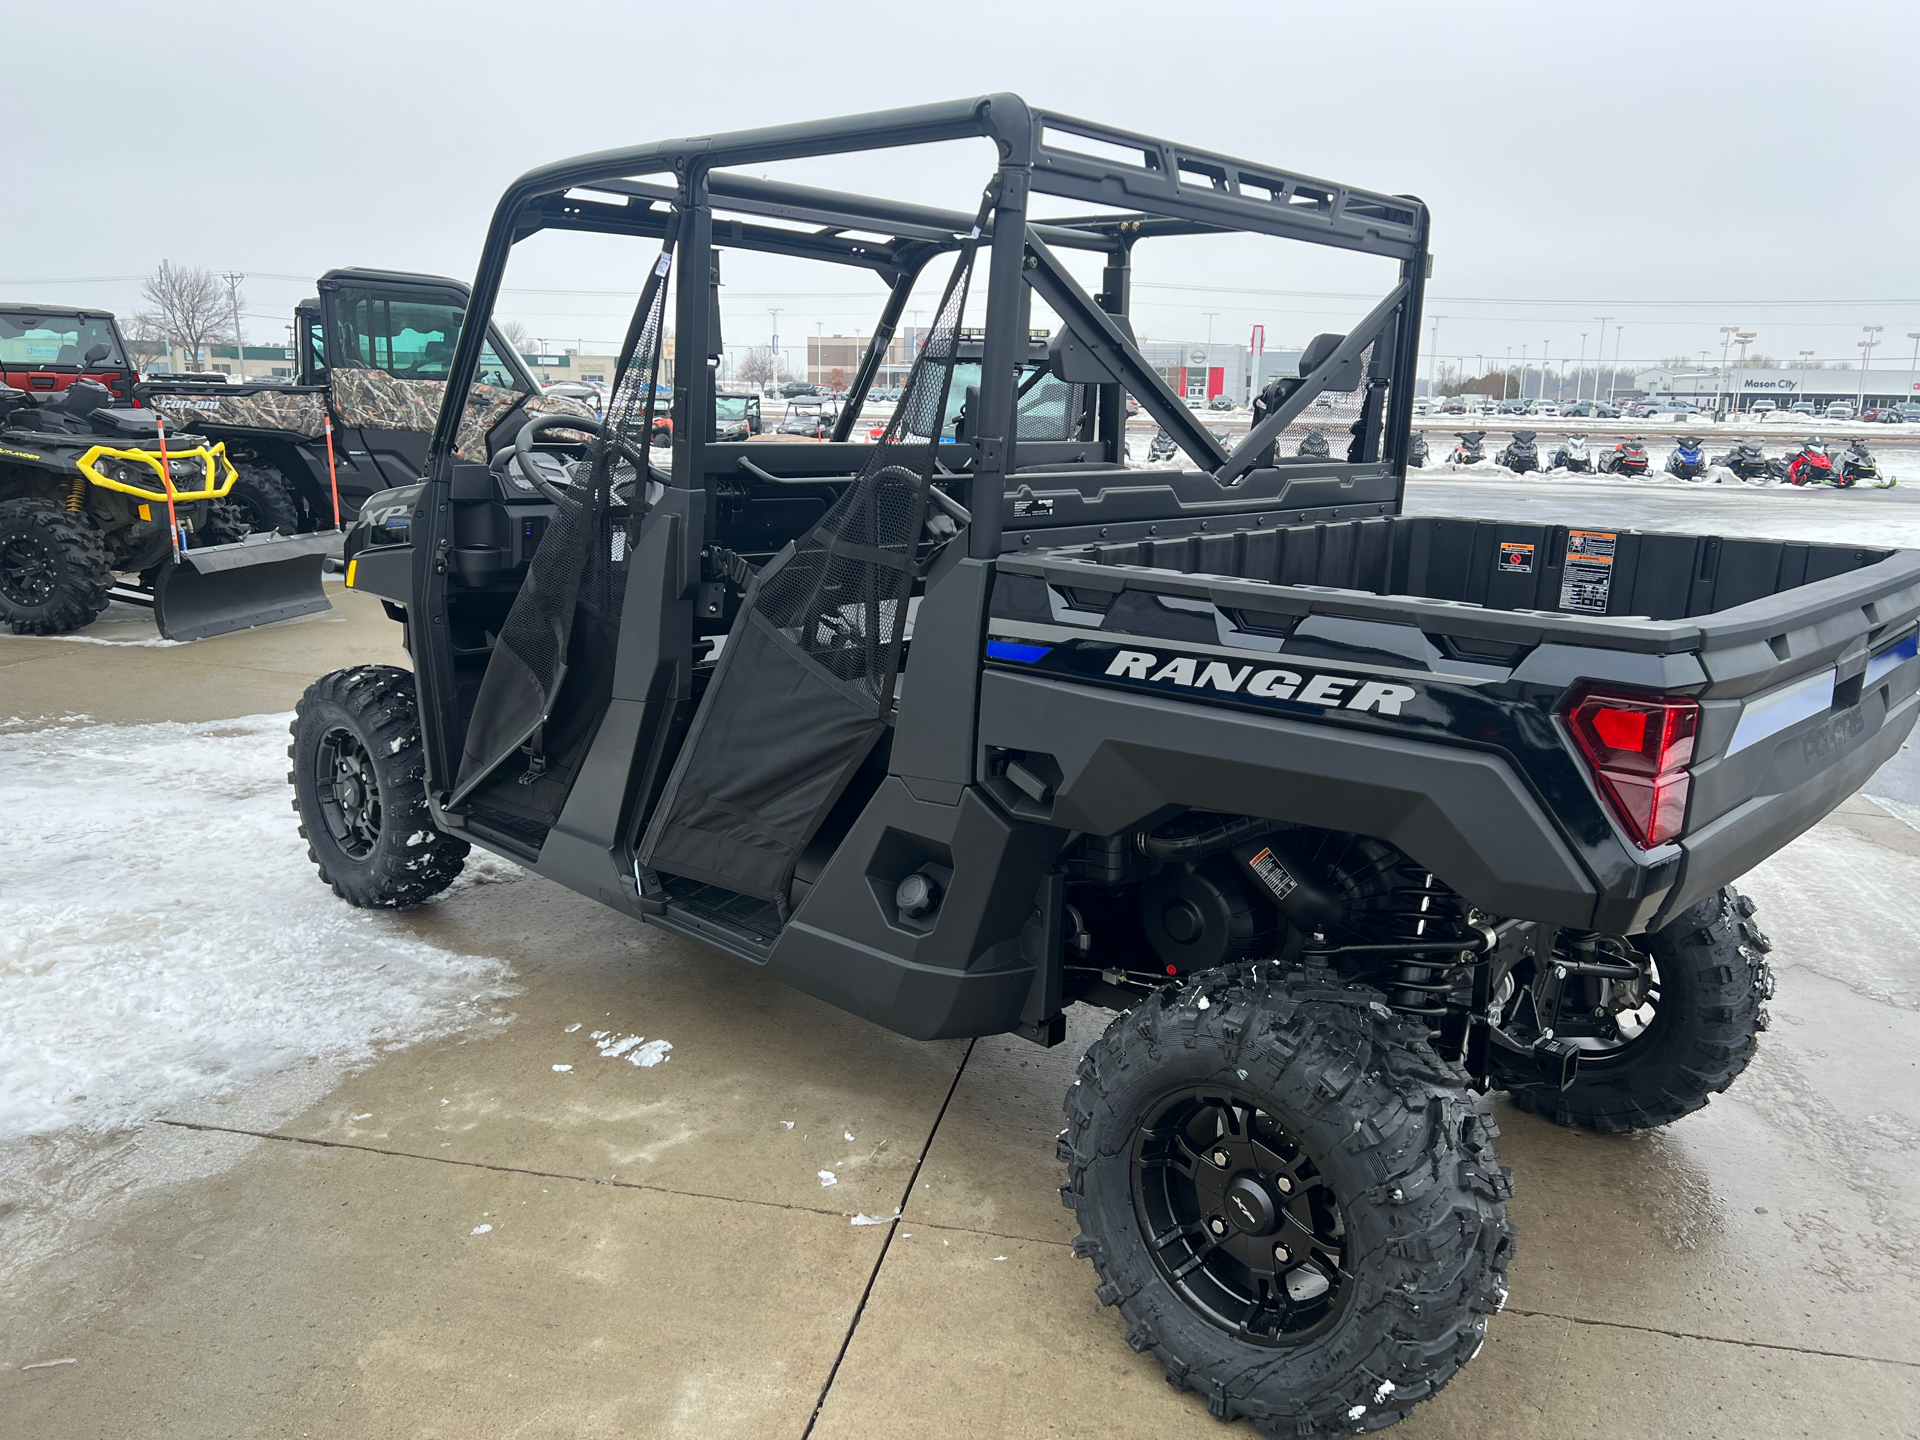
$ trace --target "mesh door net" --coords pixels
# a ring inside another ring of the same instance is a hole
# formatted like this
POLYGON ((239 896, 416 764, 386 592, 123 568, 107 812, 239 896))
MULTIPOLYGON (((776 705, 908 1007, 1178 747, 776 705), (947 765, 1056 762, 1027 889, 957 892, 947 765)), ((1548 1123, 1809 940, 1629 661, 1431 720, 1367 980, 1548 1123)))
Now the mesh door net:
POLYGON ((664 249, 645 284, 626 338, 603 442, 594 446, 591 470, 573 485, 542 536, 491 654, 466 732, 453 802, 457 804, 517 753, 524 753, 522 805, 544 813, 547 825, 556 819, 576 762, 599 717, 593 697, 606 688, 624 588, 630 533, 643 511, 646 476, 637 475, 612 442, 622 440, 636 453, 645 455, 652 425, 671 253, 664 249), (629 504, 629 518, 624 521, 612 511, 616 500, 629 504))
POLYGON ((796 858, 885 727, 891 711, 918 548, 977 240, 978 229, 961 251, 929 336, 910 374, 902 401, 860 473, 821 519, 767 563, 752 583, 640 849, 640 864, 784 905, 796 858))

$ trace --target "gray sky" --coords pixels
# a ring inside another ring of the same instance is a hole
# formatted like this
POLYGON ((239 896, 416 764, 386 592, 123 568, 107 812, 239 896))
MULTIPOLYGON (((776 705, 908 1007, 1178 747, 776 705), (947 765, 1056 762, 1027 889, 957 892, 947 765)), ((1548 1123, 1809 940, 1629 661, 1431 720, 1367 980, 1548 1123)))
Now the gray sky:
MULTIPOLYGON (((1861 324, 1885 325, 1876 365, 1907 365, 1920 322, 1912 80, 1920 10, 1910 3, 1526 4, 808 6, 712 3, 690 7, 495 4, 157 5, 93 0, 80 24, 70 7, 13 5, 4 24, 15 138, 0 154, 11 202, 0 248, 0 296, 136 308, 137 279, 161 260, 245 273, 249 340, 280 343, 292 304, 327 267, 355 263, 471 276, 491 206, 515 174, 555 158, 617 145, 1009 89, 1061 111, 1379 190, 1421 195, 1434 210, 1435 272, 1428 299, 1442 355, 1574 355, 1601 314, 1626 322, 1621 354, 1642 360, 1719 349, 1721 324, 1756 330, 1756 352, 1857 360, 1861 324)), ((1317 301, 1251 292, 1385 289, 1345 257, 1234 249, 1148 261, 1143 252, 1138 328, 1165 339, 1228 339, 1264 322, 1271 347, 1303 339, 1369 307, 1362 299, 1317 301)), ((517 258, 500 311, 557 346, 617 338, 646 259, 626 245, 542 237, 517 258)), ((819 326, 854 334, 877 306, 877 287, 754 257, 727 271, 728 341, 765 343, 775 307, 786 346, 819 326)), ((984 145, 796 167, 780 173, 972 210, 988 165, 984 145)))

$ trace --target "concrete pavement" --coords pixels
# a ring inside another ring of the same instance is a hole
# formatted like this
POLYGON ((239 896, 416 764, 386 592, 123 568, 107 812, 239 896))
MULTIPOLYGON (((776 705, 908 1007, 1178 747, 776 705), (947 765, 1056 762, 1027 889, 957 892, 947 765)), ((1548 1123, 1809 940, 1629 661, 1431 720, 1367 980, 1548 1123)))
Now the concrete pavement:
MULTIPOLYGON (((45 1148, 61 1176, 112 1160, 125 1183, 87 1189, 52 1246, 9 1261, 8 1236, 61 1193, 0 1172, 0 1437, 448 1436, 1162 1436, 1223 1434, 1197 1398, 1172 1392, 1093 1297, 1093 1270, 1073 1257, 1052 1142, 1075 1061, 1109 1017, 1076 1011, 1067 1044, 1045 1052, 1008 1036, 924 1046, 887 1033, 533 877, 504 875, 399 917, 412 934, 513 967, 512 1021, 394 1051, 318 1094, 289 1077, 159 1115, 130 1135, 45 1148), (664 1063, 638 1066, 601 1048, 632 1035, 671 1043, 664 1063)), ((1521 1237, 1511 1303, 1473 1367, 1396 1433, 1411 1437, 1920 1435, 1920 925, 1920 831, 1858 799, 1749 878, 1781 980, 1772 1029, 1751 1072, 1704 1112, 1649 1136, 1601 1137, 1556 1128, 1494 1099, 1521 1237)), ((396 660, 398 633, 371 602, 337 592, 333 615, 182 647, 0 639, 0 712, 30 724, 80 712, 106 722, 215 717, 285 710, 314 674, 358 659, 396 660)), ((140 641, 142 617, 109 618, 95 638, 140 641)))

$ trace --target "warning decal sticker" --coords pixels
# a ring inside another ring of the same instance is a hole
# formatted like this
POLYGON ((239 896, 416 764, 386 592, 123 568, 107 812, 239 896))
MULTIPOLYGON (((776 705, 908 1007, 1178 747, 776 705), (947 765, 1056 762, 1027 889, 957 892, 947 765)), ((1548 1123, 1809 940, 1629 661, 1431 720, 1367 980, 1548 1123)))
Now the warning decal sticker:
POLYGON ((1560 609, 1603 615, 1608 607, 1618 533, 1578 530, 1570 530, 1561 587, 1560 609))
POLYGON ((1530 543, 1510 542, 1500 542, 1497 568, 1500 573, 1533 574, 1535 546, 1530 543))
POLYGON ((1263 848, 1248 863, 1249 867, 1273 894, 1276 900, 1283 900, 1297 887, 1297 881, 1273 855, 1270 848, 1263 848))

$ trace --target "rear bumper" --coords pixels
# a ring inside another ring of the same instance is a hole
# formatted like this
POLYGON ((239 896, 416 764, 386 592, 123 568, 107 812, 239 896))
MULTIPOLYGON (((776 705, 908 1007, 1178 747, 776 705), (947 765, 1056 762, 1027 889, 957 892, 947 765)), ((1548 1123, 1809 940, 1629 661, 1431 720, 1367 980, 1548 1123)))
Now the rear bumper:
POLYGON ((1770 857, 1829 814, 1900 750, 1920 717, 1920 695, 1908 685, 1904 697, 1884 705, 1872 691, 1858 707, 1836 714, 1829 712, 1773 740, 1773 773, 1778 773, 1794 761, 1818 760, 1823 748, 1850 743, 1849 730, 1858 725, 1861 734, 1844 753, 1787 789, 1757 795, 1681 840, 1684 858, 1680 876, 1648 928, 1655 928, 1770 857), (1881 717, 1859 713, 1881 707, 1881 717))

